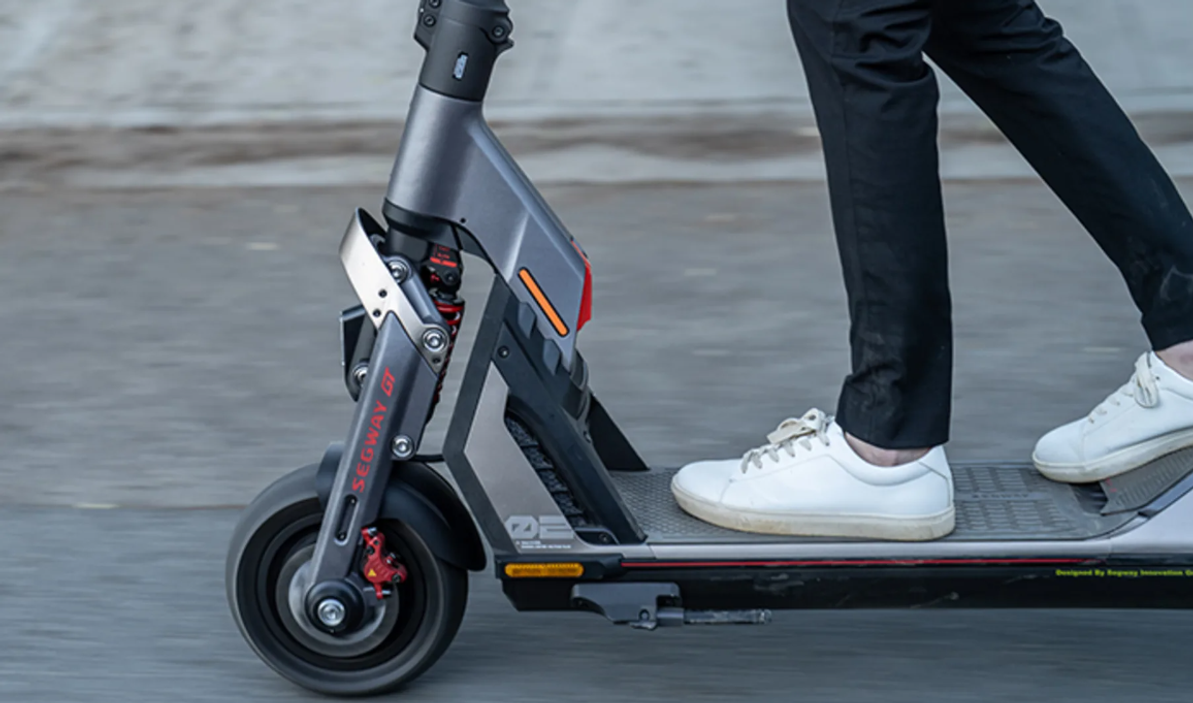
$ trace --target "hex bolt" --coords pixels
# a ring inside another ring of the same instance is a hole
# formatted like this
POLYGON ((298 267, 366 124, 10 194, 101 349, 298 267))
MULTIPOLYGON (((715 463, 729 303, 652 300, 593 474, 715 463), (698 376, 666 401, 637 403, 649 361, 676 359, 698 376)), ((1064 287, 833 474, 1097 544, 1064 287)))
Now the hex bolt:
POLYGON ((404 282, 409 276, 411 272, 410 266, 405 259, 400 258, 396 258, 388 261, 388 267, 395 281, 400 284, 404 282))
POLYGON ((412 441, 408 436, 400 435, 394 438, 392 445, 392 452, 395 458, 402 460, 411 458, 414 454, 415 448, 412 441))
POLYGON ((343 603, 337 599, 333 598, 327 598, 320 602, 317 608, 317 615, 321 623, 329 628, 335 628, 340 626, 344 621, 346 617, 346 609, 343 603))
POLYGON ((356 366, 352 372, 352 376, 356 383, 363 386, 364 382, 367 377, 369 372, 369 368, 367 364, 361 363, 356 366))
POLYGON ((422 341, 424 348, 433 353, 438 353, 446 348, 448 341, 447 336, 441 329, 433 328, 426 331, 422 337, 422 341))

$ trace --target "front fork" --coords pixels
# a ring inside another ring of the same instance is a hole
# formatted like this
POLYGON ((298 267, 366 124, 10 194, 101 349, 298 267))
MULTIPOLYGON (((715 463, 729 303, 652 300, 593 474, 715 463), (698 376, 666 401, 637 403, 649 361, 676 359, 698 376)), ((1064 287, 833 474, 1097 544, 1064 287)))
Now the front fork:
MULTIPOLYGON (((428 261, 414 261, 402 255, 383 257, 378 248, 388 235, 365 211, 356 211, 341 245, 341 262, 362 305, 363 314, 357 313, 358 329, 376 334, 370 349, 356 349, 356 361, 348 369, 350 390, 358 400, 343 452, 330 491, 313 557, 296 577, 294 587, 302 589, 305 615, 314 626, 332 633, 348 631, 366 620, 373 607, 387 592, 385 577, 397 578, 406 572, 387 560, 382 537, 371 526, 377 520, 393 463, 413 459, 437 399, 463 306, 447 306, 441 297, 437 306, 421 273, 428 270, 430 283, 444 283, 436 274, 449 253, 428 254, 428 261), (367 562, 362 557, 362 550, 371 550, 367 562), (446 321, 440 309, 453 313, 446 321)), ((442 286, 454 297, 453 285, 442 286)))

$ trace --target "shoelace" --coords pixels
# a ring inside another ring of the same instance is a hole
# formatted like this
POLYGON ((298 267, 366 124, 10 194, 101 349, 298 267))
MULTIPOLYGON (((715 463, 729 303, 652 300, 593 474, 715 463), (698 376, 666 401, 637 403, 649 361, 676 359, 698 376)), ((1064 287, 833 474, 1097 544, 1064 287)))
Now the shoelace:
POLYGON ((1098 415, 1107 415, 1109 405, 1122 406, 1122 397, 1132 398, 1141 406, 1145 408, 1155 407, 1159 402, 1159 390, 1156 377, 1151 368, 1149 356, 1145 353, 1137 360, 1134 374, 1128 382, 1108 397, 1091 412, 1088 417, 1090 423, 1094 423, 1098 415))
POLYGON ((767 455, 774 461, 779 461, 778 451, 782 450, 792 457, 796 456, 796 446, 801 446, 806 450, 812 449, 812 439, 819 440, 825 447, 831 444, 826 432, 832 421, 831 417, 816 408, 808 412, 801 418, 790 418, 781 423, 776 430, 767 435, 768 444, 749 451, 743 457, 741 465, 742 474, 747 473, 751 465, 759 469, 763 467, 762 458, 767 455))

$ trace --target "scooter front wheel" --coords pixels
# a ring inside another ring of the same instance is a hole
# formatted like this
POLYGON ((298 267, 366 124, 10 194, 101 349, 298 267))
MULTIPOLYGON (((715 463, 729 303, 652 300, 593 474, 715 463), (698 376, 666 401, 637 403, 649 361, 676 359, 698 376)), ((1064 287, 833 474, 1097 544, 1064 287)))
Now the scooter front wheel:
POLYGON ((313 553, 323 514, 315 489, 316 465, 289 473, 266 489, 246 508, 234 532, 227 560, 226 581, 228 601, 239 630, 259 657, 283 677, 309 690, 332 696, 363 696, 391 692, 420 675, 442 655, 455 636, 467 604, 468 573, 437 558, 418 534, 402 522, 384 521, 378 524, 388 546, 406 566, 407 575, 369 621, 352 634, 332 635, 319 631, 294 612, 291 581, 313 553))

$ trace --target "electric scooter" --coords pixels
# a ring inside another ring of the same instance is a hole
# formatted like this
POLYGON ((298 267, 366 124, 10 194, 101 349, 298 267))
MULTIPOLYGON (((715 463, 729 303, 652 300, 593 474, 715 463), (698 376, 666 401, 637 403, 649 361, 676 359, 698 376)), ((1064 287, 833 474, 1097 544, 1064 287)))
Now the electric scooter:
POLYGON ((765 624, 773 609, 895 607, 1189 607, 1193 597, 1193 450, 1178 451, 1120 478, 1089 485, 1053 484, 1025 463, 954 465, 956 530, 932 543, 776 537, 730 531, 692 519, 678 508, 668 488, 675 470, 648 467, 591 389, 576 337, 591 316, 592 274, 587 256, 487 126, 482 105, 499 55, 512 47, 512 26, 505 0, 420 0, 415 40, 427 51, 383 207, 384 225, 360 209, 351 218, 340 247, 341 261, 360 303, 341 314, 343 381, 356 404, 347 439, 329 447, 320 461, 276 480, 245 509, 234 532, 227 561, 227 596, 238 627, 255 652, 284 678, 319 693, 352 696, 390 692, 427 670, 450 645, 465 612, 469 573, 491 566, 517 610, 586 610, 641 630, 690 624, 765 624), (438 404, 464 313, 462 253, 478 257, 492 268, 492 283, 464 369, 441 456, 419 455, 425 429, 438 404), (452 481, 430 466, 443 461, 452 481))

